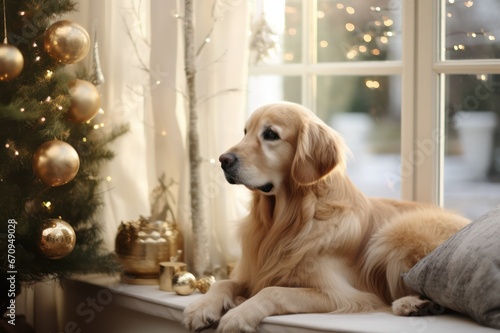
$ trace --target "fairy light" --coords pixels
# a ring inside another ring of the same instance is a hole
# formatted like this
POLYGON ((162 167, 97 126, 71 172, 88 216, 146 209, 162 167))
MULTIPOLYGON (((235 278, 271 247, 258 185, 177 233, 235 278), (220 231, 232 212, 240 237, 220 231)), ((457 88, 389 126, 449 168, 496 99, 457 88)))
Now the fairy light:
POLYGON ((363 37, 364 41, 368 43, 369 42, 373 39, 372 38, 370 34, 365 34, 363 37))
POLYGON ((109 183, 110 182, 112 181, 112 177, 111 176, 107 176, 106 179, 109 183))
POLYGON ((217 161, 213 158, 212 158, 208 161, 212 164, 215 164, 216 162, 217 161))
POLYGON ((324 11, 318 10, 317 14, 317 18, 320 19, 324 18, 325 17, 325 13, 323 12, 324 11))
POLYGON ((6 143, 5 146, 7 149, 10 148, 10 144, 8 143, 6 143))
POLYGON ((346 55, 348 59, 354 59, 358 54, 359 53, 355 50, 350 50, 346 55))
POLYGON ((287 33, 291 36, 295 36, 297 34, 297 30, 294 28, 289 28, 287 31, 287 33))
POLYGON ((40 56, 36 56, 38 57, 35 57, 35 62, 36 62, 40 61, 41 57, 40 56))
POLYGON ((360 45, 358 49, 359 49, 360 52, 365 53, 367 50, 366 46, 362 45, 360 45))
POLYGON ((19 14, 20 16, 24 16, 25 15, 25 11, 20 11, 19 14))
POLYGON ((283 56, 286 61, 292 61, 294 59, 294 55, 291 53, 285 53, 283 56))
POLYGON ((380 83, 378 81, 374 80, 367 80, 365 83, 366 87, 368 87, 370 89, 378 89, 380 87, 380 83))
POLYGON ((164 129, 161 133, 161 136, 166 136, 167 135, 167 131, 165 130, 164 129))
POLYGON ((45 117, 41 117, 40 120, 41 123, 43 123, 47 120, 46 119, 45 117))
POLYGON ((350 32, 354 31, 355 29, 355 25, 352 23, 347 23, 345 26, 346 30, 350 32))
POLYGON ((60 110, 63 110, 63 107, 60 105, 59 105, 56 107, 60 110))
POLYGON ((447 13, 447 17, 450 18, 452 17, 452 13, 447 13))
POLYGON ((349 6, 350 7, 346 7, 346 12, 349 14, 353 15, 355 13, 355 9, 354 8, 349 6))
POLYGON ((338 10, 339 9, 340 10, 344 8, 344 5, 342 3, 338 3, 336 6, 338 10))
POLYGON ((385 21, 383 22, 386 27, 392 26, 394 22, 393 21, 392 19, 385 19, 387 20, 383 20, 385 21))
POLYGON ((50 70, 47 70, 46 73, 45 77, 47 78, 45 79, 49 79, 52 78, 53 74, 54 73, 50 70))
POLYGON ((489 35, 488 38, 489 40, 494 41, 496 39, 494 35, 489 35))
POLYGON ((380 37, 380 39, 381 43, 386 44, 388 43, 388 38, 384 36, 380 37))
POLYGON ((321 48, 325 48, 328 47, 328 42, 325 40, 321 40, 323 41, 320 41, 319 45, 321 48))
POLYGON ((38 46, 36 42, 35 41, 32 45, 34 48, 38 46))
POLYGON ((93 129, 97 130, 98 128, 99 130, 99 125, 97 124, 96 123, 93 127, 93 129))
POLYGON ((465 0, 464 5, 469 8, 473 6, 474 2, 469 0, 470 1, 466 1, 465 0))
POLYGON ((52 203, 49 201, 41 203, 44 205, 42 206, 44 206, 48 209, 50 209, 52 207, 52 203))
POLYGON ((376 56, 380 55, 380 50, 375 48, 375 49, 372 50, 371 53, 376 56))
POLYGON ((87 138, 85 137, 83 137, 82 140, 83 142, 87 142, 87 138))
POLYGON ((20 108, 20 112, 25 112, 25 108, 20 108))

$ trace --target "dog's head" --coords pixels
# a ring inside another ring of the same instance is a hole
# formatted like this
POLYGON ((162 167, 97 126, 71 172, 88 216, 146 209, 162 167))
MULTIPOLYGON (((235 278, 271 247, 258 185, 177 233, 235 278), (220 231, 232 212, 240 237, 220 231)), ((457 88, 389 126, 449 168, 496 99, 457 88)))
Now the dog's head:
POLYGON ((306 108, 298 104, 282 102, 263 106, 253 112, 246 124, 244 138, 237 144, 221 155, 219 159, 227 181, 232 184, 242 184, 252 190, 260 191, 266 194, 277 194, 286 182, 290 184, 305 185, 315 183, 334 169, 344 170, 345 166, 344 158, 345 150, 342 138, 336 132, 321 121, 316 115, 306 108))

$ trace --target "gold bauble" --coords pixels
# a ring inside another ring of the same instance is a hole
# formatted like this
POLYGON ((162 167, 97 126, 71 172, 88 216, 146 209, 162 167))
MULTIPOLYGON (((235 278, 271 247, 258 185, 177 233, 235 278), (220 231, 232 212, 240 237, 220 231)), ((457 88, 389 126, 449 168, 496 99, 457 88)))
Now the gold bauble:
POLYGON ((52 140, 45 143, 38 147, 33 157, 33 169, 38 179, 51 186, 58 186, 63 185, 71 181, 75 177, 79 170, 80 162, 78 154, 74 148, 69 144, 63 141, 57 140, 52 140))
POLYGON ((44 47, 46 51, 52 58, 61 63, 66 64, 71 64, 82 60, 87 54, 90 48, 90 38, 86 30, 79 24, 66 20, 56 22, 48 27, 44 35, 44 47))
POLYGON ((22 54, 19 49, 12 45, 8 44, 0 44, 0 81, 9 81, 16 78, 22 71, 24 64, 24 59, 22 54))
POLYGON ((203 294, 205 294, 210 288, 212 284, 216 281, 214 276, 204 276, 197 281, 196 284, 197 289, 203 294))
POLYGON ((90 120, 96 116, 100 108, 101 102, 99 92, 93 84, 84 80, 77 79, 68 83, 71 101, 71 105, 67 113, 68 119, 79 124, 90 120))
POLYGON ((43 223, 40 227, 36 242, 39 249, 43 255, 50 259, 61 259, 71 253, 76 243, 76 237, 74 229, 66 221, 59 219, 50 219, 43 222, 43 223))
POLYGON ((179 272, 175 274, 172 278, 172 287, 175 292, 179 295, 190 295, 196 288, 197 282, 196 284, 196 279, 194 275, 188 272, 182 271, 184 272, 179 272))

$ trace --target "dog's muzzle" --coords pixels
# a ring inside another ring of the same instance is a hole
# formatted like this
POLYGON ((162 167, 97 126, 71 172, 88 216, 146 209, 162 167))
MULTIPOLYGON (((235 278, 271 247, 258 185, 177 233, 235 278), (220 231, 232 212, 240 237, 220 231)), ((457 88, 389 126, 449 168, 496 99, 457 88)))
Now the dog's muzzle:
POLYGON ((231 184, 235 184, 237 183, 235 174, 237 165, 238 163, 238 159, 236 155, 232 153, 223 153, 219 158, 220 163, 225 175, 226 180, 231 184))
POLYGON ((265 193, 269 193, 274 187, 272 183, 267 183, 261 186, 254 187, 243 183, 239 177, 237 172, 239 164, 238 158, 235 154, 231 153, 224 153, 218 158, 221 164, 221 168, 223 169, 226 180, 231 184, 243 184, 251 189, 256 189, 261 191, 265 193))

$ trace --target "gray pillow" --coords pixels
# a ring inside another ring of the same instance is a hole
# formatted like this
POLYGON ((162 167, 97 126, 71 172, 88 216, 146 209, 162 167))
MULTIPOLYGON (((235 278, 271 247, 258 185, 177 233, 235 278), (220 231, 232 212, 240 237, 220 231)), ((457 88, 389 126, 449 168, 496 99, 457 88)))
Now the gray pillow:
POLYGON ((469 224, 442 244, 419 262, 407 273, 403 277, 405 283, 414 290, 442 306, 470 316, 480 324, 500 329, 500 206, 497 207, 469 224))

